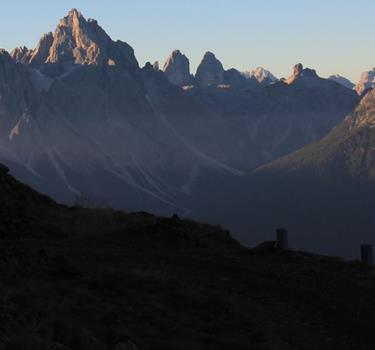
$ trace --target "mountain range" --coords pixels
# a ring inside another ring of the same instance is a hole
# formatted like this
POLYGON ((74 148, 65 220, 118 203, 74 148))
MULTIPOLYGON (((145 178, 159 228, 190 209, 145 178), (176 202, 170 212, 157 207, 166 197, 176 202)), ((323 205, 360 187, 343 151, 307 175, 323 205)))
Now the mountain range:
MULTIPOLYGON (((0 161, 6 164, 17 178, 60 201, 72 204, 77 198, 88 197, 92 202, 101 201, 115 208, 152 211, 158 214, 177 213, 215 221, 220 212, 219 222, 228 223, 242 237, 249 226, 241 220, 247 218, 242 199, 245 194, 253 202, 253 193, 247 189, 264 188, 264 197, 273 198, 272 187, 258 187, 258 179, 268 167, 279 170, 279 165, 286 157, 296 157, 317 142, 324 142, 340 129, 343 136, 350 132, 346 127, 354 109, 358 106, 363 116, 371 104, 371 94, 360 100, 372 83, 369 73, 354 90, 341 81, 320 78, 315 70, 296 63, 289 78, 278 80, 269 72, 262 68, 246 74, 235 69, 225 70, 219 59, 211 51, 205 54, 195 74, 191 74, 189 60, 180 50, 174 50, 162 68, 156 63, 140 67, 133 50, 126 42, 112 40, 95 20, 86 18, 75 9, 60 21, 54 32, 43 36, 35 49, 17 48, 10 53, 0 51, 0 161), (233 224, 233 219, 242 212, 242 219, 233 224)), ((367 172, 353 163, 355 170, 348 168, 357 178, 366 174, 371 178, 373 170, 367 172)), ((319 167, 319 172, 331 172, 331 164, 323 163, 319 167)), ((320 151, 309 152, 304 161, 316 158, 320 151)), ((330 153, 323 146, 328 159, 337 159, 337 153, 330 153)), ((369 144, 364 143, 365 153, 370 155, 369 144)), ((289 160, 288 167, 295 168, 295 160, 289 160)), ((348 155, 355 151, 346 149, 348 155)))

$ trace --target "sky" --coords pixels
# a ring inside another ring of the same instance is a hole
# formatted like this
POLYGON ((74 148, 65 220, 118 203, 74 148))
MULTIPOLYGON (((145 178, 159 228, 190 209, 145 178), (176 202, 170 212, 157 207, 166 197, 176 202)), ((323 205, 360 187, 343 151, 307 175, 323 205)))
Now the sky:
POLYGON ((206 51, 213 51, 227 69, 234 67, 240 70, 250 70, 262 65, 279 77, 289 77, 293 64, 301 62, 304 66, 316 69, 319 75, 324 77, 334 74, 342 74, 357 83, 362 72, 375 67, 375 25, 374 21, 375 7, 375 0, 194 0, 165 0, 153 1, 131 0, 32 0, 14 1, 0 0, 0 47, 10 50, 14 47, 24 45, 30 48, 34 48, 42 34, 54 30, 59 20, 72 8, 77 8, 86 18, 95 18, 113 39, 125 41, 132 46, 141 65, 148 61, 159 61, 162 65, 173 49, 179 49, 189 57, 193 73, 206 51))

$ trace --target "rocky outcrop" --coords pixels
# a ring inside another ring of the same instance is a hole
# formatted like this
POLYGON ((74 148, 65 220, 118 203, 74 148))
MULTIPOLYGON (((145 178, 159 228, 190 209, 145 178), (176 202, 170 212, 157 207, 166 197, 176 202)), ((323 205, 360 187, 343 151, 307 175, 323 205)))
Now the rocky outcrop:
POLYGON ((299 64, 294 65, 292 69, 292 75, 288 78, 286 82, 289 84, 293 84, 296 81, 301 78, 316 78, 318 77, 315 70, 310 69, 308 68, 304 68, 302 64, 301 63, 297 63, 299 64))
POLYGON ((352 89, 356 86, 350 80, 340 75, 331 75, 328 79, 336 82, 342 85, 343 86, 347 87, 348 89, 352 89))
POLYGON ((198 67, 195 78, 196 78, 196 84, 201 87, 216 86, 224 84, 224 69, 222 63, 216 58, 214 54, 210 52, 206 52, 203 59, 198 67))
POLYGON ((193 84, 193 78, 190 72, 190 64, 189 59, 178 50, 174 50, 168 58, 164 65, 163 70, 168 80, 175 85, 180 86, 185 86, 193 84))
POLYGON ((28 63, 34 66, 39 66, 46 63, 52 63, 52 60, 49 59, 50 51, 54 41, 54 36, 52 32, 50 32, 46 34, 39 40, 39 42, 37 46, 34 50, 32 50, 30 54, 30 58, 28 63))
POLYGON ((296 78, 297 77, 303 72, 303 68, 304 69, 302 64, 301 63, 297 63, 299 64, 294 65, 292 69, 292 77, 296 78))
POLYGON ((356 85, 355 89, 359 95, 363 95, 364 94, 369 90, 373 89, 375 86, 375 66, 372 70, 364 72, 361 77, 360 82, 356 85))

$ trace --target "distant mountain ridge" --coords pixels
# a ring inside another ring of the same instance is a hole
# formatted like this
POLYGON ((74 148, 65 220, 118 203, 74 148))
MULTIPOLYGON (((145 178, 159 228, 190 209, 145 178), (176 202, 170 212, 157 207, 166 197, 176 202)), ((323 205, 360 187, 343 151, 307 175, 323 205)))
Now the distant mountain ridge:
POLYGON ((353 89, 355 86, 355 84, 353 83, 348 79, 340 75, 331 75, 328 79, 332 80, 350 89, 353 89))
MULTIPOLYGON (((189 60, 179 50, 172 53, 162 71, 157 64, 140 67, 131 47, 124 42, 112 40, 95 20, 88 20, 75 9, 60 21, 54 33, 44 35, 35 49, 18 48, 11 55, 3 51, 0 55, 0 158, 19 179, 60 201, 73 203, 77 196, 86 196, 103 200, 118 208, 150 211, 161 214, 195 212, 202 183, 214 182, 223 176, 229 181, 236 181, 257 167, 296 150, 325 136, 354 109, 360 99, 356 93, 332 81, 320 78, 315 71, 297 65, 290 80, 263 84, 254 77, 248 79, 235 69, 224 70, 223 65, 213 53, 206 54, 195 76, 190 73, 189 60)), ((202 200, 211 201, 209 196, 202 200)))
POLYGON ((197 69, 196 75, 190 74, 190 63, 188 58, 178 50, 174 50, 167 59, 164 65, 163 70, 168 80, 173 84, 182 87, 193 86, 204 87, 225 85, 236 88, 255 88, 258 84, 265 85, 276 82, 278 79, 270 72, 261 67, 259 67, 252 71, 245 72, 241 72, 233 68, 225 70, 222 64, 211 51, 206 52, 197 69))

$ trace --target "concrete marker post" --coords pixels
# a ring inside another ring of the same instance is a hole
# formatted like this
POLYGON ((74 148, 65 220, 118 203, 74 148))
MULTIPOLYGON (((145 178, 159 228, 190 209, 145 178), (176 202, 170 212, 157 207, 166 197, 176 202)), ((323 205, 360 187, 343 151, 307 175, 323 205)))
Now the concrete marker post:
POLYGON ((373 247, 372 245, 364 244, 362 244, 361 247, 361 260, 364 265, 369 266, 374 266, 374 262, 373 247))
POLYGON ((281 250, 287 250, 289 249, 288 242, 288 230, 280 228, 276 230, 277 236, 277 248, 281 250))

